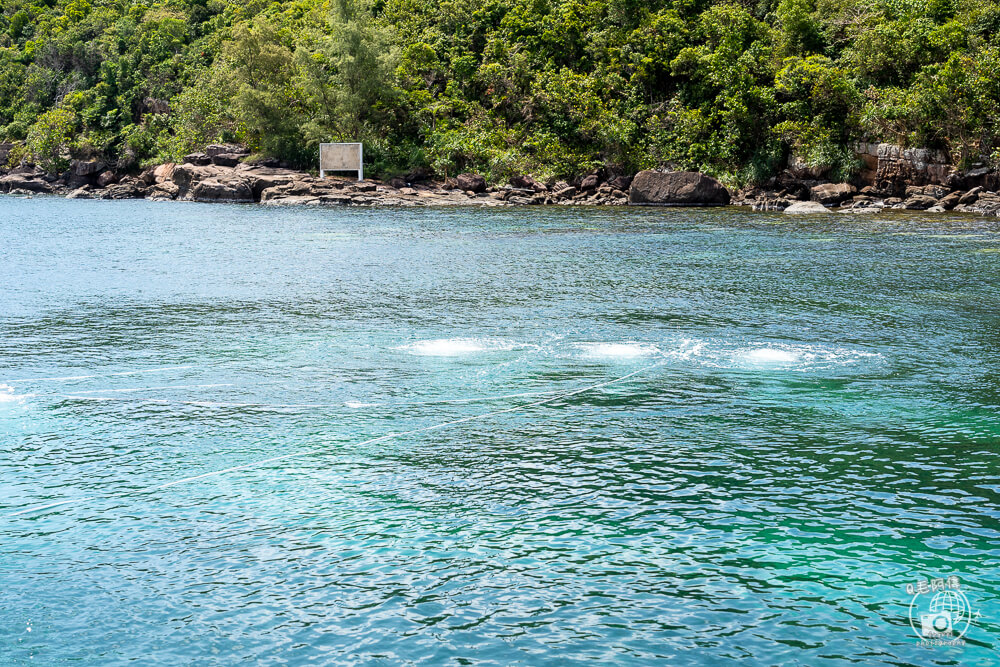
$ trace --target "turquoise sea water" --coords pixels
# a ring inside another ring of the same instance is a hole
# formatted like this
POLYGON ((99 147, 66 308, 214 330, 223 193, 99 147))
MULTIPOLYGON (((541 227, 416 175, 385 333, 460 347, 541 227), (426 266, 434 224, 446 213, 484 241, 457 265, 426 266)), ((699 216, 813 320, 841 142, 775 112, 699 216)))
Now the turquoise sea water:
POLYGON ((0 664, 524 664, 998 664, 1000 614, 1000 222, 944 216, 832 216, 807 220, 727 210, 310 210, 167 203, 0 198, 0 492, 0 664), (978 618, 957 647, 921 647, 910 624, 908 582, 957 574, 978 618))

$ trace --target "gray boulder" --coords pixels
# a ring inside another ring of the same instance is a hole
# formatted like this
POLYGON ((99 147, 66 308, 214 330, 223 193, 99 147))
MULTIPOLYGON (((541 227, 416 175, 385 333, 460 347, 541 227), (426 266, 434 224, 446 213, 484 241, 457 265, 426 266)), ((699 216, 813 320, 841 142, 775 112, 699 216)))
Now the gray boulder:
POLYGON ((783 214, 825 214, 830 212, 824 205, 813 201, 800 201, 793 203, 783 210, 783 214))
POLYGON ((205 147, 205 153, 210 159, 222 154, 248 155, 250 153, 246 148, 236 144, 213 144, 205 147))
POLYGON ((697 172, 674 172, 666 173, 651 171, 643 171, 636 174, 632 182, 629 193, 629 203, 635 205, 664 205, 697 206, 728 205, 730 201, 730 193, 718 180, 697 172))

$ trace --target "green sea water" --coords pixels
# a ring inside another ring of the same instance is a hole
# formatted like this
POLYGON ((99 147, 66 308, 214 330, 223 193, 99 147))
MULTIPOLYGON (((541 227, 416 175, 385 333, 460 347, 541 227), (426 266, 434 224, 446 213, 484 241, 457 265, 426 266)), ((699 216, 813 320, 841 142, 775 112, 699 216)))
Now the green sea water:
POLYGON ((1000 223, 971 217, 906 215, 791 217, 730 210, 541 208, 417 210, 302 209, 5 197, 0 206, 0 665, 277 664, 992 665, 1000 661, 1000 223), (972 620, 958 645, 924 647, 911 622, 909 583, 957 575, 972 620))

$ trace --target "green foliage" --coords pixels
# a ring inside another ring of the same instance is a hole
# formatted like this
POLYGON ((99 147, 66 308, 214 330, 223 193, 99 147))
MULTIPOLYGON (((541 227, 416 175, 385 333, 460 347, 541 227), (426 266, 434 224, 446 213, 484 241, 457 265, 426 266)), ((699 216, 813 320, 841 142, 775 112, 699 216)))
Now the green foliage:
POLYGON ((65 170, 69 165, 70 150, 78 120, 73 112, 63 106, 44 112, 30 128, 27 135, 26 146, 29 155, 46 170, 53 173, 65 170))
POLYGON ((553 178, 577 175, 605 165, 631 170, 668 164, 703 170, 737 182, 762 182, 781 169, 790 154, 847 178, 858 168, 850 147, 857 141, 885 140, 950 150, 956 161, 977 162, 1000 153, 1000 2, 995 0, 270 0, 12 0, 0 6, 0 139, 24 142, 16 152, 52 170, 62 169, 70 157, 97 154, 126 167, 175 158, 219 140, 244 142, 254 152, 313 168, 319 141, 364 140, 371 173, 390 175, 424 167, 444 176, 474 169, 497 181, 522 171, 553 178))

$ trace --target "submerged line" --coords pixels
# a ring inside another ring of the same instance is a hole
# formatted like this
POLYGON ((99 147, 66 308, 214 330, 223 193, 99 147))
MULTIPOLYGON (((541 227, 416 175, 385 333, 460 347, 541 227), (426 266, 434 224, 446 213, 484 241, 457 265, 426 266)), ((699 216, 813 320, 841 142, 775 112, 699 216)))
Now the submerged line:
MULTIPOLYGON (((621 382, 663 365, 665 360, 616 378, 587 386, 526 404, 457 419, 406 431, 390 433, 356 443, 355 448, 420 433, 424 433, 478 420, 536 407, 621 382)), ((195 481, 262 466, 280 461, 306 457, 315 454, 322 454, 323 450, 314 448, 291 453, 180 479, 139 490, 120 494, 112 494, 106 497, 119 497, 153 492, 195 481)), ((78 504, 95 499, 96 495, 67 500, 30 507, 5 515, 6 519, 46 510, 78 504)))
POLYGON ((347 401, 343 403, 318 403, 284 404, 240 402, 221 402, 215 401, 95 396, 89 394, 118 392, 125 393, 156 389, 163 389, 234 386, 231 384, 209 384, 205 385, 195 385, 133 389, 115 389, 78 392, 71 394, 49 394, 48 396, 72 400, 104 402, 112 401, 164 405, 188 405, 201 407, 224 408, 295 409, 331 409, 373 407, 391 408, 426 405, 449 404, 464 404, 480 402, 489 402, 514 398, 554 394, 561 390, 514 393, 505 395, 452 399, 434 399, 422 401, 380 403, 364 403, 353 401, 347 401))
POLYGON ((75 392, 77 394, 82 395, 106 393, 134 393, 148 391, 178 389, 201 388, 212 388, 234 386, 230 383, 219 383, 215 384, 204 384, 176 385, 148 387, 91 390, 75 392))

